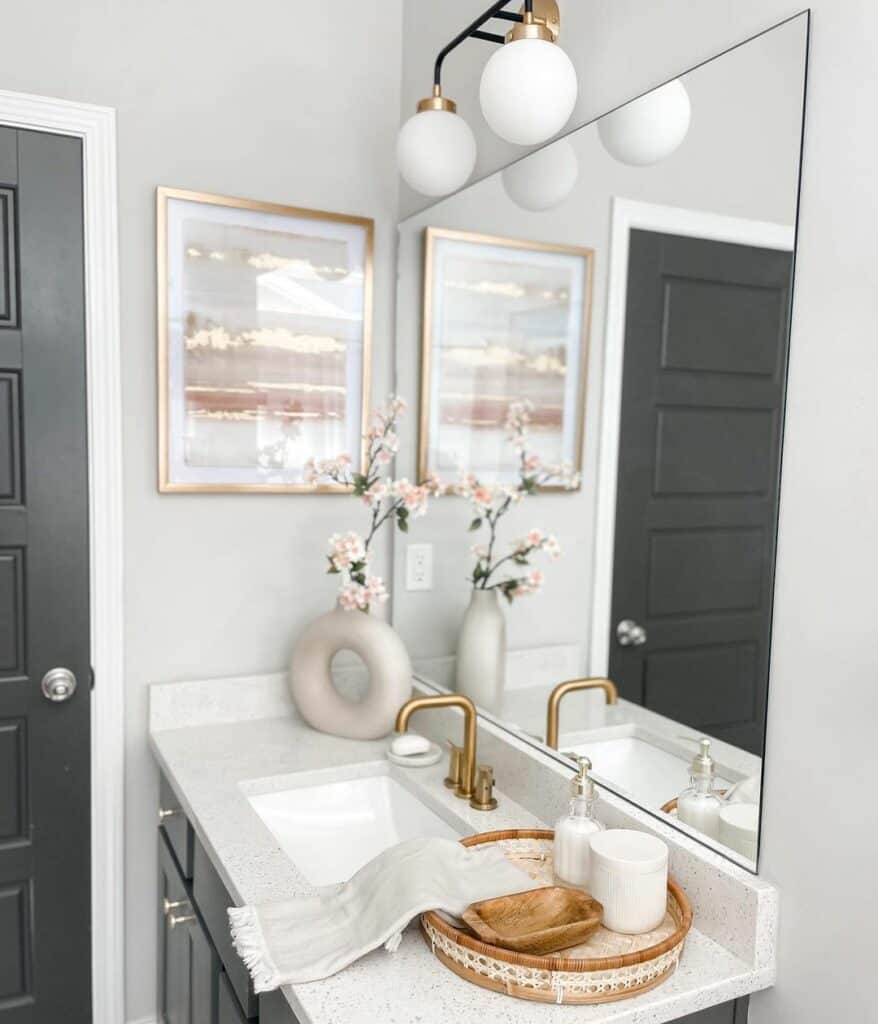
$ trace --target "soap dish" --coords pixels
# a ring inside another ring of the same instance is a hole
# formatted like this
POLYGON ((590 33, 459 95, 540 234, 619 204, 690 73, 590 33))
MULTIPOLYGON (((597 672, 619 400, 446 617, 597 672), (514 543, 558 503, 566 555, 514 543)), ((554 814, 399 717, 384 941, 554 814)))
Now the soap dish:
POLYGON ((581 890, 557 886, 551 886, 478 902, 466 909, 462 915, 465 922, 480 939, 489 944, 521 953, 541 955, 576 946, 600 926, 603 908, 600 903, 581 890))
POLYGON ((419 754, 402 755, 396 754, 388 748, 387 753, 387 758, 393 763, 405 767, 427 767, 438 763, 442 757, 442 748, 437 744, 431 742, 428 750, 419 754))

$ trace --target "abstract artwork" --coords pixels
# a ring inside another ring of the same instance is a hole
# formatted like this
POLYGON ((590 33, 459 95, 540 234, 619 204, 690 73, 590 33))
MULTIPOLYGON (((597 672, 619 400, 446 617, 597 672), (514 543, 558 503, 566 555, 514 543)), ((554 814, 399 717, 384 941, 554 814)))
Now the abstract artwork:
POLYGON ((160 187, 157 194, 160 436, 160 491, 314 491, 303 478, 307 459, 329 457, 340 451, 359 453, 368 402, 373 222, 366 219, 160 187))

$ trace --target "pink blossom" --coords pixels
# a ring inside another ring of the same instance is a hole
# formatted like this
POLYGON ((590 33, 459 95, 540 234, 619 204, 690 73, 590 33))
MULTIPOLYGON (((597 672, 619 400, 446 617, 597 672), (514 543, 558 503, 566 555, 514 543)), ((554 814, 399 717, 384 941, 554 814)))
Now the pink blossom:
POLYGON ((443 491, 443 483, 437 474, 432 472, 428 473, 423 485, 426 492, 430 497, 440 497, 443 491))
POLYGON ((364 541, 357 533, 349 532, 345 534, 334 534, 329 538, 328 555, 333 568, 338 571, 349 568, 352 564, 364 560, 366 555, 364 541))
POLYGON ((345 584, 340 590, 338 599, 340 607, 346 611, 356 610, 360 608, 359 595, 362 588, 357 583, 345 584))
POLYGON ((494 499, 494 494, 491 488, 480 484, 473 489, 471 496, 472 501, 477 507, 486 511, 492 507, 494 499))
POLYGON ((389 595, 382 578, 376 576, 372 576, 368 579, 365 591, 369 600, 376 600, 382 603, 388 599, 389 595))
POLYGON ((401 500, 403 505, 412 516, 417 517, 426 514, 428 493, 424 487, 411 484, 407 479, 403 478, 391 484, 391 491, 396 498, 401 500))
POLYGON ((367 507, 374 508, 378 505, 388 496, 389 490, 387 483, 380 480, 376 480, 371 485, 362 495, 362 501, 367 507))
POLYGON ((528 472, 536 472, 541 468, 542 462, 540 458, 537 454, 532 453, 525 456, 523 460, 523 468, 528 472))

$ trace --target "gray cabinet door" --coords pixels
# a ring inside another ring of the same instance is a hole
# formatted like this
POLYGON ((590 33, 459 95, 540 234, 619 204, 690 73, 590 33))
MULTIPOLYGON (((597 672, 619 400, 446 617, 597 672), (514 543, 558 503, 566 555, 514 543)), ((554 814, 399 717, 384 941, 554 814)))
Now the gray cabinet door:
POLYGON ((190 891, 183 878, 180 868, 164 835, 159 834, 159 1011, 162 1024, 217 1024, 218 1014, 220 961, 193 904, 190 891))
POLYGON ((0 1024, 31 1024, 53 1021, 81 1024, 91 1023, 89 698, 90 694, 87 464, 81 141, 70 138, 0 127, 0 1024), (41 693, 41 679, 54 667, 72 671, 79 685, 68 701, 51 702, 41 693))
POLYGON ((633 230, 630 241, 614 555, 610 673, 625 698, 761 755, 763 743, 775 555, 780 451, 787 358, 792 256, 789 252, 633 230), (632 619, 646 628, 646 643, 622 647, 615 634, 617 624, 632 619))

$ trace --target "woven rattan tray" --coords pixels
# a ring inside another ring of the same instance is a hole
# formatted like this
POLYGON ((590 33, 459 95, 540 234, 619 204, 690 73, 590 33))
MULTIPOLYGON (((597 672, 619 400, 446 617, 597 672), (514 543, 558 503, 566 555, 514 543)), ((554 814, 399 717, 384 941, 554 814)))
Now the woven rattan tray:
MULTIPOLYGON (((469 929, 457 927, 434 911, 421 915, 421 927, 426 941, 437 958, 457 975, 482 987, 522 999, 563 1004, 608 1003, 650 990, 668 978, 677 966, 692 919, 691 906, 682 890, 669 878, 668 889, 668 913, 660 928, 644 936, 625 936, 600 928, 579 946, 546 956, 523 955, 480 941, 469 929)), ((460 840, 465 846, 499 843, 510 860, 521 865, 534 880, 552 884, 552 830, 529 830, 492 831, 460 840)))

